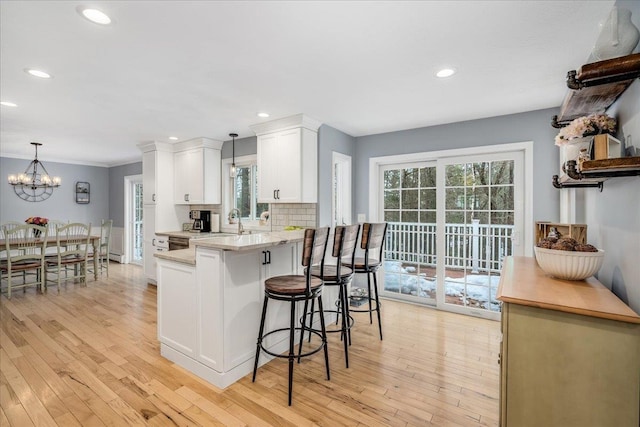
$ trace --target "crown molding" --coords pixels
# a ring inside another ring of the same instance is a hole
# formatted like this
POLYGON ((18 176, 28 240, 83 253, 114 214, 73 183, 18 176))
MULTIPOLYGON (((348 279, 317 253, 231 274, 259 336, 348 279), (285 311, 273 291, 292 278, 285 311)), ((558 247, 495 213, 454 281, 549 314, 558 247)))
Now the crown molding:
POLYGON ((308 129, 314 132, 317 132, 322 123, 301 113, 295 115, 252 125, 250 127, 256 135, 260 135, 293 128, 303 128, 308 129))

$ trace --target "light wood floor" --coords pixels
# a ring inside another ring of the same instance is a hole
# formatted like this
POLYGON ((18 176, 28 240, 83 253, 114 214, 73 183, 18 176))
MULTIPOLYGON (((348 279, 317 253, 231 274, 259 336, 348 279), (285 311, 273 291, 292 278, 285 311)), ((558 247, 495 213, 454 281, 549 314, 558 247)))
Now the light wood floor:
POLYGON ((330 351, 331 380, 326 382, 322 352, 295 365, 293 406, 287 407, 287 360, 275 360, 261 367, 253 384, 250 375, 224 390, 217 389, 161 357, 156 336, 156 287, 145 285, 140 267, 111 264, 110 279, 89 282, 87 287, 69 283, 58 296, 54 290, 43 296, 32 289, 14 292, 11 300, 1 296, 0 365, 0 426, 78 426, 109 425, 206 426, 217 425, 340 426, 498 425, 498 377, 499 323, 391 301, 383 301, 384 342, 377 339, 377 324, 369 325, 367 314, 357 314, 350 353, 351 367, 346 370, 338 334, 331 334, 330 351))

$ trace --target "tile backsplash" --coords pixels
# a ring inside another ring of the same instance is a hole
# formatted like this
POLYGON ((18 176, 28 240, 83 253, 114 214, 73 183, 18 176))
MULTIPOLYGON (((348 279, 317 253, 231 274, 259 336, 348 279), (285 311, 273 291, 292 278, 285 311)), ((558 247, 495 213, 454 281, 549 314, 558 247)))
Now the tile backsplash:
POLYGON ((279 231, 283 230, 285 226, 300 226, 313 228, 317 226, 317 203, 293 203, 289 204, 279 203, 270 204, 271 213, 271 219, 270 217, 272 231, 279 231))

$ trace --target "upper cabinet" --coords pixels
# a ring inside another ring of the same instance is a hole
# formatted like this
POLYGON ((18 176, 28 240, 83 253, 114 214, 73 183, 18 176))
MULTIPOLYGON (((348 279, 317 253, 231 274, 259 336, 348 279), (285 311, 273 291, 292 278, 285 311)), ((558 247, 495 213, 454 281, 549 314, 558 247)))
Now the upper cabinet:
POLYGON ((205 138, 199 138, 193 140, 185 141, 175 145, 174 162, 174 203, 187 205, 194 204, 221 204, 221 154, 222 142, 205 138))
POLYGON ((250 126, 257 136, 258 203, 317 203, 317 188, 318 140, 317 133, 320 123, 302 114, 250 126))
POLYGON ((173 167, 174 162, 173 157, 173 148, 172 144, 157 142, 152 142, 137 145, 143 153, 143 205, 153 205, 165 203, 173 204, 173 167))

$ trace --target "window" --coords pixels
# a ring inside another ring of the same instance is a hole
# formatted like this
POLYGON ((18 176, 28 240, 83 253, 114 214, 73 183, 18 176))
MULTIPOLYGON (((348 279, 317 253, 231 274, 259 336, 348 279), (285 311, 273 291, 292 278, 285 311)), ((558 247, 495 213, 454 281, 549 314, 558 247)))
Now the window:
POLYGON ((270 207, 268 203, 258 203, 258 183, 257 155, 248 155, 235 158, 236 170, 236 177, 230 178, 231 158, 222 160, 223 172, 223 183, 222 226, 228 225, 227 218, 230 211, 235 208, 239 209, 243 226, 248 226, 252 229, 261 230, 266 230, 270 229, 270 222, 266 224, 259 222, 261 214, 268 211, 270 207))
POLYGON ((233 207, 239 209, 242 220, 259 220, 261 214, 269 209, 268 203, 258 203, 257 200, 257 165, 254 163, 240 165, 236 163, 236 176, 233 180, 233 207))

